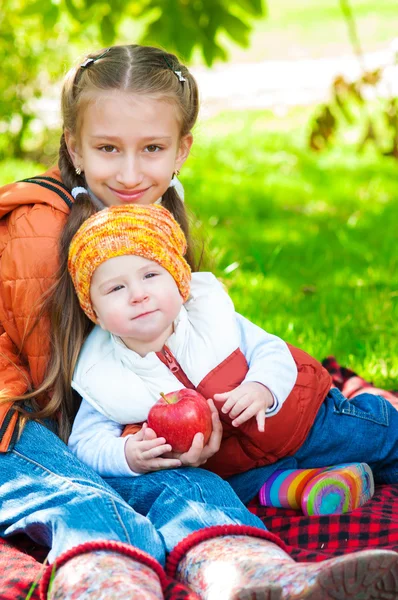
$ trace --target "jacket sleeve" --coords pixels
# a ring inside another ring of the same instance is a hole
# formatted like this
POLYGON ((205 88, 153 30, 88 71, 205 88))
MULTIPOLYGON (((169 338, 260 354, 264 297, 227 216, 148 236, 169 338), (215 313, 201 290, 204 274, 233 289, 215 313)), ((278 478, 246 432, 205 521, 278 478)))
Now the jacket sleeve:
POLYGON ((297 378, 297 367, 286 343, 278 337, 268 333, 236 312, 237 321, 241 337, 240 348, 248 363, 249 369, 244 382, 259 382, 268 388, 274 396, 274 405, 267 412, 268 417, 275 415, 280 409, 292 390, 297 378))
POLYGON ((95 470, 99 475, 109 477, 131 476, 139 475, 130 470, 125 456, 124 449, 127 437, 120 437, 123 427, 117 423, 109 419, 97 410, 89 403, 83 399, 75 419, 68 444, 73 453, 83 462, 95 470))
MULTIPOLYGON (((3 400, 24 393, 28 386, 30 381, 29 374, 22 362, 13 343, 7 333, 3 332, 0 336, 0 379, 1 383, 0 394, 0 399, 3 400)), ((2 402, 0 405, 0 452, 5 452, 16 434, 16 426, 18 418, 18 414, 14 411, 10 410, 13 402, 2 402)))
POLYGON ((0 341, 5 369, 0 371, 0 391, 14 395, 23 393, 31 382, 36 387, 42 382, 49 357, 49 324, 46 318, 41 319, 36 328, 28 335, 42 304, 44 295, 54 281, 58 268, 58 241, 67 216, 49 206, 33 205, 16 210, 9 219, 7 242, 2 252, 0 264, 0 321, 4 330, 0 341))

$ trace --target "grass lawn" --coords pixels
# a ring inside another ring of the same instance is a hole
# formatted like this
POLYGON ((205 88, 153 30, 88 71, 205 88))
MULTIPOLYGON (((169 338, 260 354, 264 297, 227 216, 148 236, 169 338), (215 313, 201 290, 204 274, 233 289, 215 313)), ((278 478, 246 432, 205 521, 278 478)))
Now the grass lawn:
MULTIPOLYGON (((197 218, 196 226, 208 249, 208 262, 228 287, 238 310, 266 329, 301 347, 320 359, 333 352, 340 362, 359 371, 380 385, 398 387, 398 267, 397 238, 398 206, 398 162, 380 158, 370 151, 360 157, 348 147, 316 156, 305 148, 304 136, 310 110, 296 109, 286 117, 279 119, 264 112, 226 113, 198 126, 192 154, 182 173, 187 199, 197 218)), ((10 162, 0 165, 0 184, 40 172, 40 167, 26 163, 10 162)))
POLYGON ((287 120, 272 118, 263 112, 226 114, 205 123, 197 133, 198 139, 188 163, 182 171, 190 206, 199 217, 214 268, 228 286, 238 310, 266 329, 303 348, 320 359, 333 352, 342 363, 357 369, 378 384, 398 387, 398 265, 397 240, 398 204, 398 162, 377 156, 370 151, 361 157, 349 148, 316 155, 304 148, 304 136, 308 113, 302 110, 295 110, 287 120))

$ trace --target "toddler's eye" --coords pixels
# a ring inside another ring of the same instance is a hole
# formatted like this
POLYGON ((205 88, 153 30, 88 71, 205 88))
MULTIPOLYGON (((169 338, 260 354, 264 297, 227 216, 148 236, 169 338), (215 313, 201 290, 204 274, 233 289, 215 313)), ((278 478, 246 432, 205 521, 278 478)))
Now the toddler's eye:
POLYGON ((147 273, 144 278, 147 279, 151 278, 156 277, 157 273, 149 272, 151 273, 147 273))
POLYGON ((154 153, 160 150, 160 147, 156 145, 152 144, 153 145, 149 145, 146 147, 146 151, 150 153, 154 153))
POLYGON ((109 294, 110 293, 115 292, 120 290, 123 289, 124 286, 123 285, 119 285, 114 287, 110 290, 109 294))

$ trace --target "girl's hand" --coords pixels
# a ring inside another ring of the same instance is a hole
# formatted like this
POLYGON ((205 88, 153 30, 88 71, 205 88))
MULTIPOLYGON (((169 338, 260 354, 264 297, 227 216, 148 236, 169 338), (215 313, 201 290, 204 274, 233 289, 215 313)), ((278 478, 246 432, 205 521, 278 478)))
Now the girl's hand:
POLYGON ((166 469, 172 469, 180 467, 183 462, 177 457, 173 457, 163 458, 162 455, 171 451, 171 447, 163 437, 158 438, 155 432, 144 423, 140 431, 128 438, 125 447, 125 456, 130 469, 136 473, 146 473, 166 469))
POLYGON ((247 421, 254 416, 256 416, 258 430, 263 433, 265 426, 265 414, 266 409, 273 405, 274 401, 273 395, 268 388, 261 384, 256 382, 247 382, 242 384, 230 392, 215 394, 214 401, 224 401, 221 411, 231 417, 233 426, 237 427, 247 421))
POLYGON ((168 456, 178 457, 182 466, 198 467, 204 463, 219 450, 222 438, 223 429, 219 417, 218 412, 212 400, 207 400, 212 413, 212 423, 213 429, 208 442, 204 447, 204 439, 202 433, 197 433, 193 439, 191 447, 187 452, 180 454, 172 452, 168 456))

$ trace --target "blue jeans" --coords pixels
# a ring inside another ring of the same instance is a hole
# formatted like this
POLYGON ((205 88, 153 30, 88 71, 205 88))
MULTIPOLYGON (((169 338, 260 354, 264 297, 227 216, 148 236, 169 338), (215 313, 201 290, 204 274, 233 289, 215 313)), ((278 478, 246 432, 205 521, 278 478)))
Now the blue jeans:
POLYGON ((114 540, 128 543, 147 552, 161 563, 165 563, 165 553, 173 549, 176 544, 189 534, 206 527, 223 524, 244 524, 266 529, 260 519, 251 514, 239 500, 227 482, 215 475, 201 469, 187 468, 159 472, 136 477, 114 478, 109 480, 117 491, 76 458, 55 434, 39 423, 28 422, 20 439, 12 450, 0 456, 0 538, 23 532, 34 541, 51 548, 49 555, 50 562, 65 551, 79 544, 94 540, 114 540))
POLYGON ((347 462, 365 462, 371 467, 376 483, 398 483, 398 411, 382 397, 369 394, 361 394, 348 401, 338 389, 332 388, 318 411, 317 416, 304 444, 293 456, 264 467, 257 468, 229 478, 229 482, 243 502, 247 502, 256 495, 261 487, 276 469, 325 467, 347 462))

